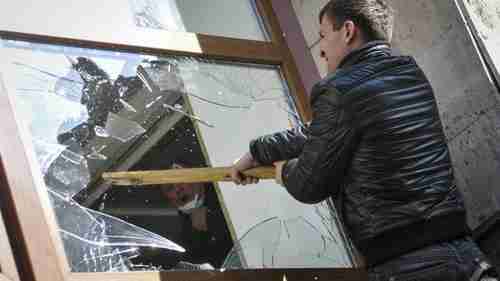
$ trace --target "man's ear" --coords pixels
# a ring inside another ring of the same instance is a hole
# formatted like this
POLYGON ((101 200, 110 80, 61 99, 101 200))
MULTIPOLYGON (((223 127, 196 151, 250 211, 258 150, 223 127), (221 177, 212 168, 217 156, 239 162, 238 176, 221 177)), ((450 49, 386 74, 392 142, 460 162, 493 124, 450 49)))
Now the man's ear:
POLYGON ((346 20, 344 23, 344 39, 346 44, 349 44, 353 42, 358 34, 358 30, 356 26, 353 21, 349 20, 346 20))

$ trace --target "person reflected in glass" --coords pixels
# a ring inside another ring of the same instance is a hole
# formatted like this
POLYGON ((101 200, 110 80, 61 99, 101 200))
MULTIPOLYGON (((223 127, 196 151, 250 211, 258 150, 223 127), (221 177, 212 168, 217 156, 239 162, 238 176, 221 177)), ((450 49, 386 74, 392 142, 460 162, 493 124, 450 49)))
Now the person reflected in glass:
MULTIPOLYGON (((180 184, 162 185, 161 190, 163 195, 170 205, 178 209, 180 215, 184 218, 183 229, 183 236, 185 240, 181 243, 187 250, 185 259, 190 262, 197 263, 208 263, 217 268, 221 266, 232 247, 233 243, 225 221, 224 216, 218 202, 217 195, 210 184, 198 183, 178 183, 180 184)), ((191 168, 195 166, 179 160, 172 164, 173 169, 191 168)))

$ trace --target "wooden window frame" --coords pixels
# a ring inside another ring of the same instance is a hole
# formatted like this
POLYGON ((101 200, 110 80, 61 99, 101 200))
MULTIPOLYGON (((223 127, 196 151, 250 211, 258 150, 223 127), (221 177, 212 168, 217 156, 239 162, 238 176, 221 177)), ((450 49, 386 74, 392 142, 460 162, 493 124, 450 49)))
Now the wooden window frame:
MULTIPOLYGON (((0 127, 0 154, 1 164, 0 177, 4 183, 0 194, 5 202, 9 235, 16 253, 18 270, 22 280, 80 281, 115 280, 145 281, 176 280, 216 280, 284 280, 285 275, 287 280, 323 280, 327 279, 350 280, 364 280, 366 272, 350 269, 327 269, 323 270, 299 269, 281 269, 195 272, 135 272, 113 273, 72 273, 67 262, 62 241, 58 234, 56 220, 47 194, 37 187, 44 186, 35 182, 41 178, 40 172, 34 169, 34 153, 30 143, 24 143, 26 139, 13 109, 13 102, 3 85, 3 79, 0 74, 0 110, 3 114, 3 123, 0 127)), ((194 52, 187 49, 175 50, 150 48, 139 46, 121 45, 108 42, 99 42, 34 34, 19 33, 14 31, 0 30, 0 37, 4 39, 16 40, 99 49, 114 50, 161 55, 185 55, 209 59, 220 59, 230 61, 280 66, 291 93, 296 102, 296 107, 303 121, 310 121, 311 115, 308 103, 308 96, 303 80, 303 73, 298 69, 294 58, 276 15, 276 6, 283 5, 284 0, 256 0, 257 7, 271 38, 271 42, 266 42, 229 38, 200 34, 195 34, 201 47, 202 52, 194 52)), ((313 64, 311 57, 309 65, 313 64)), ((15 278, 7 278, 16 281, 15 278)))
POLYGON ((0 214, 0 274, 0 281, 20 281, 14 257, 7 232, 7 230, 2 214, 0 214))

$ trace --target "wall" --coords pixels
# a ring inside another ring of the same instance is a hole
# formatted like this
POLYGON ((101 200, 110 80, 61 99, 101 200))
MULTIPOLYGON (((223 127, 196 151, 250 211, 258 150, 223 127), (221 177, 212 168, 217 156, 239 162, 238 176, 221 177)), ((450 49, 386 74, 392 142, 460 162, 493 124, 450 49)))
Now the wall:
POLYGON ((291 0, 292 4, 295 10, 297 16, 302 27, 302 31, 306 40, 308 46, 315 61, 321 76, 324 77, 327 72, 326 66, 321 60, 320 55, 319 44, 317 44, 319 37, 319 23, 318 16, 321 9, 329 0, 291 0))

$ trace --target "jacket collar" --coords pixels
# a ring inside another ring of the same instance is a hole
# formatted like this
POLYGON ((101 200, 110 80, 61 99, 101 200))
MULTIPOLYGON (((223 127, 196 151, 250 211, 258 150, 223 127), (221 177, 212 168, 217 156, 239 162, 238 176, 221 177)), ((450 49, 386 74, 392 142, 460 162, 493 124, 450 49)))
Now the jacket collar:
POLYGON ((329 74, 319 82, 315 84, 311 92, 311 102, 323 91, 330 88, 330 83, 339 77, 339 73, 343 73, 343 69, 357 64, 373 58, 377 58, 386 57, 390 56, 392 51, 389 43, 385 41, 372 41, 353 51, 346 56, 341 62, 337 70, 329 74))
POLYGON ((391 51, 390 44, 385 41, 371 41, 358 49, 354 50, 345 57, 340 63, 338 68, 343 68, 351 66, 372 58, 383 57, 391 55, 391 51))

